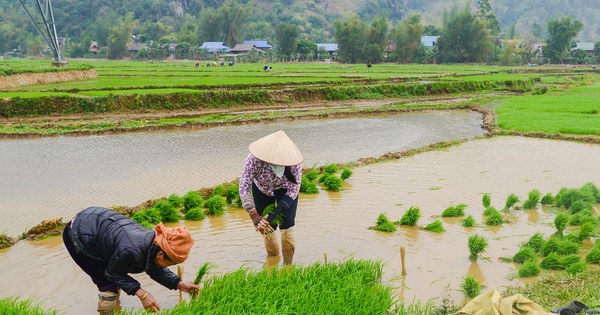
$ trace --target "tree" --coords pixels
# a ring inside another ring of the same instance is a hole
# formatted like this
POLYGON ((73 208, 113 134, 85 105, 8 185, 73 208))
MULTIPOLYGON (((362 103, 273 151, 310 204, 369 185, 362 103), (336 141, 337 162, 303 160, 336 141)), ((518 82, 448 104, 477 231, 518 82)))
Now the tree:
POLYGON ((367 31, 367 26, 359 18, 357 14, 353 14, 345 21, 337 20, 334 25, 334 36, 338 46, 338 59, 343 62, 356 63, 363 60, 363 52, 367 31))
POLYGON ((305 61, 314 59, 315 56, 317 51, 317 44, 307 39, 302 39, 304 40, 300 40, 297 44, 296 52, 298 53, 298 58, 305 61))
POLYGON ((365 40, 366 43, 363 56, 363 60, 367 62, 374 63, 378 63, 382 61, 384 51, 387 46, 388 29, 388 25, 385 17, 378 17, 373 20, 368 32, 368 36, 365 40))
POLYGON ((544 56, 550 60, 550 63, 562 63, 567 56, 572 43, 572 41, 583 27, 583 24, 578 20, 573 21, 571 17, 563 17, 555 20, 551 18, 548 23, 548 35, 549 37, 546 42, 546 46, 543 49, 544 56))
POLYGON ((596 62, 600 62, 600 41, 596 42, 595 41, 594 48, 594 54, 596 61, 596 62))
POLYGON ((299 33, 298 28, 296 25, 285 23, 280 23, 275 27, 276 48, 278 55, 285 60, 291 60, 292 56, 295 52, 297 44, 299 33))
POLYGON ((486 22, 490 35, 494 36, 494 37, 499 35, 501 31, 500 25, 499 21, 496 16, 493 12, 488 0, 478 0, 479 8, 476 15, 479 19, 486 22))
POLYGON ((238 43, 240 43, 244 40, 247 18, 251 15, 252 5, 247 5, 237 4, 235 0, 227 0, 225 4, 218 10, 220 24, 219 24, 222 34, 222 38, 226 45, 233 47, 238 43))
POLYGON ((135 27, 135 21, 133 18, 133 13, 128 13, 121 25, 116 27, 110 28, 109 33, 107 46, 108 52, 107 58, 111 59, 118 59, 122 58, 127 55, 127 43, 129 42, 132 31, 135 27))
POLYGON ((495 45, 487 27, 487 24, 479 19, 470 12, 467 4, 460 13, 455 6, 450 12, 444 12, 444 34, 439 37, 438 42, 437 51, 439 56, 438 60, 441 62, 483 62, 493 54, 495 45))
POLYGON ((425 28, 421 23, 421 15, 412 15, 405 19, 392 30, 391 34, 392 40, 396 45, 395 60, 402 63, 413 62, 419 49, 421 46, 421 38, 425 28))

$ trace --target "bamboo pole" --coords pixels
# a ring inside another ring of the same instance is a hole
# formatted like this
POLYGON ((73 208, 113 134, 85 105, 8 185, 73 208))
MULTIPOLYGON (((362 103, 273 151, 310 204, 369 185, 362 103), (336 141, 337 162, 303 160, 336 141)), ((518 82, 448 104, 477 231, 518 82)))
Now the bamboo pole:
POLYGON ((327 253, 324 253, 324 263, 326 267, 328 263, 327 257, 327 253))
MULTIPOLYGON (((182 281, 183 273, 183 267, 180 265, 177 266, 178 274, 179 277, 182 281)), ((183 291, 179 290, 179 302, 183 301, 182 300, 182 292, 183 291)))
POLYGON ((405 267, 405 248, 402 246, 400 246, 400 251, 402 267, 402 275, 407 275, 407 273, 405 267))

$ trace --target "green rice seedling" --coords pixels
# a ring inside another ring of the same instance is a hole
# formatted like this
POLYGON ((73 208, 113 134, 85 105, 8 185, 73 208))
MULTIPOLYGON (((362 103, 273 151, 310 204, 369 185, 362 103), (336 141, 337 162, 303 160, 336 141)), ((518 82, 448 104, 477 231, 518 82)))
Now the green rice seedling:
POLYGON ((475 277, 467 274, 463 277, 461 286, 461 290, 464 295, 468 298, 473 298, 479 295, 482 288, 483 287, 475 277))
POLYGON ((242 207, 241 200, 239 193, 239 186, 234 184, 229 187, 226 192, 226 198, 227 204, 232 205, 233 205, 237 208, 241 208, 242 207))
POLYGON ((341 190, 343 186, 343 182, 341 178, 340 178, 335 175, 330 175, 324 180, 323 184, 324 188, 329 191, 339 191, 341 190))
POLYGON ((146 218, 150 224, 157 224, 161 222, 162 218, 162 214, 159 212, 161 211, 156 208, 150 208, 145 210, 146 214, 146 218))
POLYGON ((555 218, 554 220, 554 224, 558 232, 563 232, 567 225, 570 217, 568 213, 564 212, 559 212, 555 218))
POLYGON ((563 238, 559 238, 558 246, 557 251, 558 254, 563 255, 575 254, 579 252, 580 242, 576 242, 572 240, 563 238))
POLYGON ((600 246, 595 246, 586 254, 585 261, 588 263, 592 263, 596 264, 600 263, 600 246))
POLYGON ((401 218, 399 222, 399 225, 404 225, 415 226, 420 218, 421 216, 421 212, 420 208, 415 206, 411 206, 407 211, 401 218))
POLYGON ((204 213, 207 215, 221 215, 225 213, 226 201, 224 198, 219 195, 215 195, 206 200, 203 207, 207 208, 206 212, 204 213))
POLYGON ((499 212, 496 208, 492 206, 489 206, 484 210, 483 215, 488 216, 495 214, 499 214, 499 212))
POLYGON ((333 175, 329 174, 325 173, 326 174, 321 175, 318 180, 318 183, 322 184, 323 183, 324 183, 327 178, 333 175))
POLYGON ((335 164, 329 164, 324 167, 324 174, 328 174, 330 175, 334 174, 338 172, 338 166, 335 164))
POLYGON ((590 239, 590 237, 596 234, 597 230, 597 225, 593 222, 584 222, 580 227, 579 234, 579 238, 581 241, 585 240, 590 239))
POLYGON ((583 191, 579 189, 569 189, 563 187, 558 192, 555 197, 555 206, 564 208, 568 210, 571 214, 575 214, 570 209, 573 204, 574 203, 579 200, 583 200, 585 204, 586 203, 593 203, 595 199, 592 194, 588 191, 583 191))
POLYGON ((436 220, 423 227, 423 229, 434 232, 439 233, 444 232, 445 230, 443 226, 443 224, 441 220, 436 220))
POLYGON ((301 182, 300 188, 300 192, 308 194, 314 194, 319 193, 319 191, 317 185, 313 182, 309 181, 305 176, 303 176, 301 182))
POLYGON ((558 253, 552 252, 540 262, 540 267, 544 269, 553 270, 561 270, 565 268, 563 259, 558 253))
POLYGON ((568 234, 563 236, 562 238, 563 240, 567 240, 574 243, 581 243, 578 232, 576 231, 572 231, 568 234))
POLYGON ((160 200, 155 204, 154 208, 156 208, 159 212, 161 216, 161 220, 164 222, 177 222, 180 218, 180 216, 178 212, 171 204, 168 200, 160 200))
POLYGON ((204 219, 205 219, 205 215, 200 207, 196 207, 189 210, 185 213, 184 218, 185 220, 196 221, 200 221, 204 219))
POLYGON ((213 190, 211 194, 211 197, 216 196, 223 196, 226 190, 224 185, 217 185, 213 190))
POLYGON ((472 262, 473 261, 477 260, 478 256, 486 250, 489 246, 488 240, 483 236, 478 234, 475 234, 468 237, 468 247, 470 254, 469 258, 472 262))
POLYGON ((545 241, 543 235, 539 232, 535 232, 530 238, 523 246, 526 247, 530 247, 535 250, 536 253, 540 253, 542 248, 545 241))
POLYGON ((560 239, 556 237, 550 237, 549 239, 545 241, 540 250, 540 254, 545 257, 549 255, 549 254, 553 252, 557 252, 559 248, 560 239))
POLYGON ((568 224, 570 226, 580 226, 588 222, 595 223, 596 223, 596 219, 591 211, 592 210, 586 210, 577 213, 571 216, 570 217, 568 224))
POLYGON ((537 259, 537 255, 535 250, 533 248, 529 247, 522 247, 512 258, 513 262, 522 264, 527 261, 537 259))
POLYGON ((568 254, 570 255, 566 255, 563 259, 564 259, 564 264, 565 268, 567 268, 576 263, 581 262, 582 262, 581 257, 577 254, 568 254))
POLYGON ((464 216, 465 212, 464 211, 467 205, 465 204, 460 204, 458 205, 449 207, 444 210, 441 215, 443 217, 457 217, 464 216))
POLYGON ((511 194, 507 197, 505 205, 504 210, 509 210, 510 208, 515 206, 518 201, 519 203, 519 198, 518 196, 514 194, 511 194))
MULTIPOLYGON (((265 216, 272 213, 272 212, 275 208, 276 207, 275 204, 271 204, 264 209, 262 215, 265 216)), ((280 213, 272 222, 273 224, 278 225, 282 224, 283 222, 283 218, 284 214, 282 213, 280 213)))
POLYGON ((197 207, 202 207, 203 205, 203 199, 199 192, 194 190, 192 190, 185 194, 183 198, 183 202, 184 208, 183 212, 185 213, 186 212, 190 209, 197 207))
POLYGON ((462 226, 467 227, 473 227, 475 224, 475 220, 472 215, 468 215, 465 219, 462 220, 462 226))
POLYGON ((577 274, 585 272, 588 270, 588 265, 583 261, 579 261, 570 265, 565 268, 565 272, 569 274, 577 274))
POLYGON ((538 276, 541 271, 541 267, 533 260, 529 260, 531 261, 526 261, 518 270, 517 274, 519 278, 527 277, 531 277, 538 276))
POLYGON ((504 223, 504 219, 500 213, 498 212, 492 214, 486 218, 486 224, 492 226, 500 225, 500 224, 504 223))
POLYGON ((0 314, 15 315, 25 314, 30 315, 55 315, 59 314, 56 310, 52 310, 44 309, 41 304, 37 304, 31 300, 19 300, 19 298, 8 297, 0 299, 0 314))
POLYGON ((594 197, 594 201, 597 203, 600 203, 600 189, 592 182, 588 182, 581 187, 581 190, 588 193, 594 197))
POLYGON ((593 208, 593 203, 589 201, 581 199, 582 200, 577 200, 573 202, 573 203, 569 209, 569 213, 574 214, 576 214, 585 211, 592 211, 594 207, 593 208))
POLYGON ((177 195, 177 194, 173 194, 169 196, 167 200, 168 200, 173 207, 178 208, 182 206, 183 204, 183 198, 177 195))
POLYGON ((353 173, 351 169, 347 168, 344 168, 341 173, 340 178, 345 181, 347 179, 351 177, 353 173))
POLYGON ((546 193, 542 198, 540 202, 543 205, 551 205, 555 203, 554 198, 554 196, 550 193, 546 193))
POLYGON ((313 181, 319 176, 319 171, 318 173, 317 169, 313 169, 309 171, 302 177, 306 177, 305 178, 312 182, 313 181))
POLYGON ((372 229, 383 232, 395 232, 397 229, 395 225, 389 220, 385 213, 380 213, 377 219, 376 224, 372 229))
MULTIPOLYGON (((209 269, 213 267, 213 265, 212 264, 207 262, 202 265, 199 269, 193 282, 194 284, 199 285, 201 282, 203 277, 207 274, 208 274, 209 269)), ((190 292, 191 299, 197 298, 198 295, 198 291, 194 289, 193 288, 190 292)))
POLYGON ((534 189, 529 193, 528 198, 523 204, 523 208, 526 209, 534 209, 536 208, 541 196, 541 194, 538 190, 534 189))
POLYGON ((482 200, 482 201, 484 208, 486 208, 490 207, 491 203, 491 196, 487 193, 483 195, 482 200))

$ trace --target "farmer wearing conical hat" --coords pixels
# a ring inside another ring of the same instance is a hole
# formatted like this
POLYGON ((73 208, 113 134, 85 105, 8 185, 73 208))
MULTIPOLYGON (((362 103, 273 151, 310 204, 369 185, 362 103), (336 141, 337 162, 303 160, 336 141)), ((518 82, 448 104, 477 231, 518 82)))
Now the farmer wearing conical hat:
POLYGON ((302 175, 302 163, 304 159, 302 154, 298 148, 284 132, 280 130, 255 141, 249 145, 249 154, 246 159, 239 184, 239 191, 243 206, 248 213, 256 229, 260 231, 263 235, 268 258, 274 258, 278 261, 280 249, 278 240, 274 232, 279 226, 281 233, 281 248, 284 264, 288 265, 292 264, 295 248, 295 220, 302 175), (274 210, 267 214, 262 213, 266 207, 275 204, 274 210))
POLYGON ((79 212, 66 226, 63 232, 63 241, 69 253, 74 260, 92 279, 99 289, 99 300, 97 310, 100 315, 107 315, 115 313, 119 309, 118 305, 119 289, 130 295, 136 295, 140 300, 145 310, 154 311, 160 310, 160 306, 151 294, 143 289, 138 281, 131 277, 129 273, 137 273, 146 272, 151 278, 169 289, 188 292, 192 289, 199 289, 198 285, 184 282, 174 273, 165 267, 184 262, 187 258, 194 241, 188 230, 184 227, 167 228, 161 223, 152 230, 146 228, 127 217, 109 209, 98 207, 89 207, 79 212))

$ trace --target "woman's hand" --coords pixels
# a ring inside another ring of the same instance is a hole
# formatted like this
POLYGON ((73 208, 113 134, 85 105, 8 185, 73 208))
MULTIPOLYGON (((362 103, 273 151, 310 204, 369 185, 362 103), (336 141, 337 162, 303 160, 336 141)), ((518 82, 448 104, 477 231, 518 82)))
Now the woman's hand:
POLYGON ((148 292, 140 288, 136 293, 136 294, 140 299, 142 303, 144 309, 151 312, 160 311, 161 309, 159 305, 152 295, 148 292))
POLYGON ((188 293, 193 289, 197 291, 199 290, 199 285, 194 284, 192 283, 180 281, 177 286, 177 289, 182 291, 188 293))

